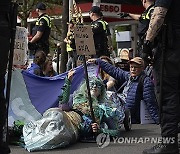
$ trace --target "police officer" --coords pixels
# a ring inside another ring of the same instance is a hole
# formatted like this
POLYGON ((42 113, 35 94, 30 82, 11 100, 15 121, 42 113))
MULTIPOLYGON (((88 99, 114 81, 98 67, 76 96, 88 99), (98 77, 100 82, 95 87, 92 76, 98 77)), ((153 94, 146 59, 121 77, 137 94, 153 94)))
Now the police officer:
POLYGON ((110 53, 108 49, 108 45, 107 32, 107 27, 105 22, 101 19, 101 14, 102 16, 100 8, 97 6, 93 6, 90 11, 90 13, 89 11, 90 17, 92 21, 91 26, 92 28, 94 41, 95 45, 96 53, 96 57, 99 57, 105 55, 103 56, 108 56, 109 58, 110 54, 110 53))
POLYGON ((6 107, 6 103, 4 95, 5 81, 4 77, 5 77, 6 70, 8 61, 8 57, 10 46, 10 25, 9 20, 10 4, 11 0, 1 0, 0 3, 0 48, 1 46, 0 53, 0 153, 2 154, 6 154, 10 153, 10 150, 8 146, 3 140, 3 129, 5 125, 5 122, 7 118, 6 107))
POLYGON ((107 22, 104 20, 103 19, 104 17, 102 11, 100 14, 102 20, 101 21, 105 23, 106 27, 105 26, 106 30, 106 34, 108 42, 108 49, 112 57, 115 58, 116 56, 116 54, 113 50, 113 46, 112 41, 111 34, 108 22, 107 22))
MULTIPOLYGON (((178 137, 179 108, 180 102, 180 95, 179 97, 180 85, 180 39, 180 0, 156 0, 155 7, 150 23, 147 33, 146 40, 144 43, 144 50, 148 53, 150 49, 150 45, 156 36, 158 31, 161 29, 162 37, 158 44, 160 47, 156 54, 160 55, 158 60, 163 64, 160 70, 162 77, 160 81, 162 88, 160 92, 161 96, 161 121, 160 120, 161 128, 161 134, 163 138, 164 143, 161 144, 150 149, 144 150, 143 154, 177 154, 179 153, 177 137, 178 137), (170 142, 166 142, 169 139, 170 142)), ((157 34, 160 35, 161 33, 157 34)))
POLYGON ((36 12, 37 12, 39 16, 37 22, 36 20, 35 26, 32 31, 32 38, 29 42, 29 49, 32 50, 36 50, 34 51, 40 50, 44 51, 46 54, 46 56, 49 52, 49 37, 51 29, 51 21, 50 17, 46 14, 46 5, 44 3, 40 2, 39 2, 36 7, 36 12))
POLYGON ((142 4, 145 9, 145 10, 141 15, 139 14, 135 14, 122 12, 119 14, 121 18, 128 17, 128 16, 135 20, 138 20, 139 21, 138 28, 138 33, 139 39, 138 48, 137 52, 138 56, 141 55, 141 48, 143 44, 145 36, 145 34, 148 28, 150 19, 154 9, 154 0, 141 0, 142 2, 142 4))

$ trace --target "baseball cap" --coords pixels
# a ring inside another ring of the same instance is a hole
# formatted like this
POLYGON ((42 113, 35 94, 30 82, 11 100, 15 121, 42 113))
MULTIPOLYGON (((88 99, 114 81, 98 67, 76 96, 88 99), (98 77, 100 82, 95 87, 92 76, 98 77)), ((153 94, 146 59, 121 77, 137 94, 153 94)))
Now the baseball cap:
POLYGON ((36 5, 36 7, 37 9, 42 10, 46 10, 46 5, 44 3, 40 2, 36 5))
POLYGON ((96 6, 93 6, 90 10, 89 12, 100 14, 101 12, 101 11, 100 7, 96 6))
POLYGON ((144 66, 144 60, 140 57, 136 57, 132 59, 127 63, 131 63, 129 64, 134 63, 135 63, 139 65, 144 66))

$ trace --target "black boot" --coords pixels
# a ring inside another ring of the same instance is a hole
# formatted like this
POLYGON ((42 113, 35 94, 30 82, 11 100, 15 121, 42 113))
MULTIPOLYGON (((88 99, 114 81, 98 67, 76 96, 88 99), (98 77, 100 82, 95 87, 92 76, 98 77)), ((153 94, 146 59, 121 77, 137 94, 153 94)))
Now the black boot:
POLYGON ((179 154, 179 150, 176 144, 159 144, 157 145, 156 145, 149 149, 145 149, 143 152, 143 154, 179 154))

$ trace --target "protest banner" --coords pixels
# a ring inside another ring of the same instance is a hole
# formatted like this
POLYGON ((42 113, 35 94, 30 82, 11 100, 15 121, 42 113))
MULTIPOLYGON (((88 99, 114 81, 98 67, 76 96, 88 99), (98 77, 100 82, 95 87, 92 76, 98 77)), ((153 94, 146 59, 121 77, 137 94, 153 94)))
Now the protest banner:
POLYGON ((24 27, 18 27, 17 25, 16 30, 16 34, 15 39, 14 50, 13 65, 24 65, 27 58, 28 42, 28 35, 27 37, 28 32, 26 28, 24 27))

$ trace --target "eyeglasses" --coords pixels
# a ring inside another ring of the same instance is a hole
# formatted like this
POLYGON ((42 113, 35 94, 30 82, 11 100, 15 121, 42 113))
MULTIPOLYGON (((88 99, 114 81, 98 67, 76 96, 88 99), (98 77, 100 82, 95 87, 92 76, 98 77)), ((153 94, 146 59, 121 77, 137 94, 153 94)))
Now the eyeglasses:
POLYGON ((130 66, 130 69, 134 69, 132 68, 137 69, 143 67, 141 66, 130 66))
POLYGON ((89 85, 91 88, 95 86, 95 87, 100 88, 101 88, 102 85, 100 83, 96 83, 96 82, 91 81, 90 80, 89 85))

